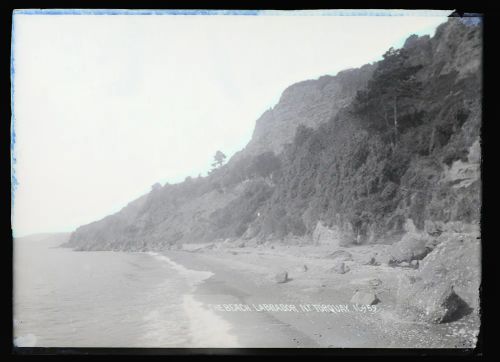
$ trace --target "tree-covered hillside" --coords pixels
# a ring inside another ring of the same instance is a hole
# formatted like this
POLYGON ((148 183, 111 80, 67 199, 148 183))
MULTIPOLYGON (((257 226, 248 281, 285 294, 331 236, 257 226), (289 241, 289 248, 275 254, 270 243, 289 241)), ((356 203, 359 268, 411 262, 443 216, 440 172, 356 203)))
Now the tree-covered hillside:
POLYGON ((118 213, 79 228, 73 233, 68 245, 83 250, 133 250, 160 249, 183 243, 232 239, 255 243, 300 240, 307 243, 319 223, 336 231, 344 243, 392 242, 400 239, 409 218, 417 229, 431 233, 443 223, 457 222, 466 227, 479 221, 480 198, 481 54, 481 26, 451 19, 439 27, 433 37, 411 35, 401 49, 390 49, 379 62, 329 76, 296 84, 285 90, 278 104, 257 121, 253 137, 248 146, 206 177, 188 178, 183 183, 152 188, 150 193, 131 203, 118 213))

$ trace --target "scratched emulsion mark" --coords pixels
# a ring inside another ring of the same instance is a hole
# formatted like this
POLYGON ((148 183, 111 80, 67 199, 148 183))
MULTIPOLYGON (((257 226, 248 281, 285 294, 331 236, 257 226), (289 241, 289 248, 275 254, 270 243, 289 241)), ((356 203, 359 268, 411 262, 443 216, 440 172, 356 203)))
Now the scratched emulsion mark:
POLYGON ((116 9, 19 9, 13 11, 11 46, 11 146, 11 205, 13 205, 16 191, 19 184, 15 170, 16 163, 15 148, 16 141, 14 105, 15 99, 15 89, 14 85, 15 73, 15 21, 16 15, 124 15, 140 15, 144 16, 161 15, 189 15, 212 16, 447 16, 452 12, 449 10, 395 10, 373 9, 364 10, 360 9, 329 9, 307 10, 236 10, 178 9, 138 10, 116 9))
POLYGON ((14 85, 15 73, 15 69, 14 65, 15 61, 14 55, 15 53, 14 49, 15 43, 15 11, 12 20, 11 44, 10 65, 11 91, 11 116, 10 133, 11 139, 10 143, 11 161, 11 208, 14 203, 15 193, 19 183, 15 172, 16 159, 15 152, 16 135, 15 126, 14 101, 15 97, 15 89, 14 85))
POLYGON ((22 9, 15 10, 15 14, 26 15, 195 15, 210 16, 219 15, 233 16, 237 15, 248 16, 254 15, 255 16, 446 16, 450 14, 451 10, 406 10, 362 9, 332 9, 298 10, 226 10, 204 9, 157 9, 139 10, 117 9, 22 9))

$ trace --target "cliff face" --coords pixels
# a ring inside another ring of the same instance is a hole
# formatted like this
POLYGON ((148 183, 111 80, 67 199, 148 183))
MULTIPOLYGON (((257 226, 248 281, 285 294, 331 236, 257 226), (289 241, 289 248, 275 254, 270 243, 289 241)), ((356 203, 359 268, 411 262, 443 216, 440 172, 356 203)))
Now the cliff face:
POLYGON ((242 153, 247 154, 258 154, 268 151, 272 151, 276 154, 280 154, 283 150, 284 145, 293 141, 296 128, 300 125, 316 128, 336 115, 340 110, 351 102, 358 90, 365 87, 376 65, 366 65, 360 68, 342 71, 335 76, 323 76, 316 80, 309 80, 297 83, 285 89, 277 105, 273 108, 267 111, 257 120, 252 139, 242 153))
POLYGON ((159 249, 178 243, 208 241, 219 239, 244 239, 258 242, 283 239, 292 240, 293 236, 308 240, 320 223, 336 231, 345 243, 390 242, 400 239, 408 219, 412 220, 417 229, 431 232, 443 224, 457 222, 464 228, 479 221, 480 195, 481 55, 481 27, 476 25, 467 25, 456 18, 438 27, 434 38, 411 36, 406 42, 401 52, 377 63, 293 85, 284 91, 278 104, 258 118, 251 142, 226 164, 207 177, 187 180, 183 183, 156 188, 115 214, 76 229, 67 245, 80 249, 107 250, 111 249, 128 250, 159 249), (398 71, 386 74, 400 74, 400 68, 413 73, 409 78, 419 89, 399 98, 397 112, 378 101, 376 88, 381 81, 386 89, 398 89, 399 79, 385 76, 384 69, 390 69, 391 58, 399 61, 398 71), (365 100, 359 93, 365 91, 374 96, 365 100), (388 108, 383 118, 375 115, 388 108), (372 108, 362 107, 372 102, 372 108))

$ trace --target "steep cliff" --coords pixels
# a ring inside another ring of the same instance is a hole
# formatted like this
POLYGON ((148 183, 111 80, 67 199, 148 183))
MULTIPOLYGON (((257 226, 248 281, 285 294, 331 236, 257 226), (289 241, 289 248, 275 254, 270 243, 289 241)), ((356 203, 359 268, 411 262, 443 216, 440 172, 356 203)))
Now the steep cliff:
POLYGON ((285 144, 292 143, 296 128, 300 125, 316 128, 321 124, 329 120, 352 101, 358 90, 365 87, 376 65, 369 64, 357 69, 352 69, 339 72, 336 76, 323 76, 316 80, 309 80, 297 83, 289 87, 283 92, 277 105, 263 114, 256 122, 255 129, 251 140, 247 146, 241 153, 245 154, 258 154, 268 151, 272 151, 276 154, 281 153, 285 144))
POLYGON ((410 218, 417 229, 432 232, 442 224, 458 222, 464 225, 476 224, 479 219, 480 195, 481 55, 481 26, 452 19, 439 27, 433 37, 410 36, 401 50, 390 50, 381 62, 292 85, 284 91, 277 105, 263 114, 257 121, 252 140, 225 165, 206 177, 194 179, 189 178, 183 183, 155 188, 117 213, 76 229, 67 245, 79 249, 107 250, 111 249, 128 250, 161 249, 175 244, 223 239, 245 239, 258 243, 268 240, 291 240, 293 235, 308 241, 319 223, 336 231, 344 243, 390 242, 398 240, 404 232, 404 225, 410 218))

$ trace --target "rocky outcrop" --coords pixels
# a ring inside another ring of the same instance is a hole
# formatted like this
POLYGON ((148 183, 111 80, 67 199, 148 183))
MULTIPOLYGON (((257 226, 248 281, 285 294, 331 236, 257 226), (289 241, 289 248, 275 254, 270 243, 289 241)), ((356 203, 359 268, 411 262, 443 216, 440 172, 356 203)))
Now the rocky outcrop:
POLYGON ((297 83, 287 88, 283 93, 277 105, 273 108, 267 111, 257 120, 252 139, 246 148, 236 157, 241 157, 252 154, 258 154, 268 151, 272 151, 276 154, 280 154, 285 145, 292 142, 295 135, 296 128, 300 125, 315 128, 336 116, 339 110, 349 105, 358 90, 363 88, 370 78, 375 66, 371 65, 366 65, 360 68, 342 71, 335 76, 323 76, 316 80, 309 80, 297 83))
POLYGON ((405 317, 435 323, 443 323, 462 318, 474 309, 478 311, 479 305, 478 292, 481 278, 480 273, 481 269, 480 260, 480 242, 478 234, 446 233, 441 236, 441 243, 425 258, 421 261, 419 269, 408 275, 402 275, 398 291, 398 309, 401 315, 405 317))

